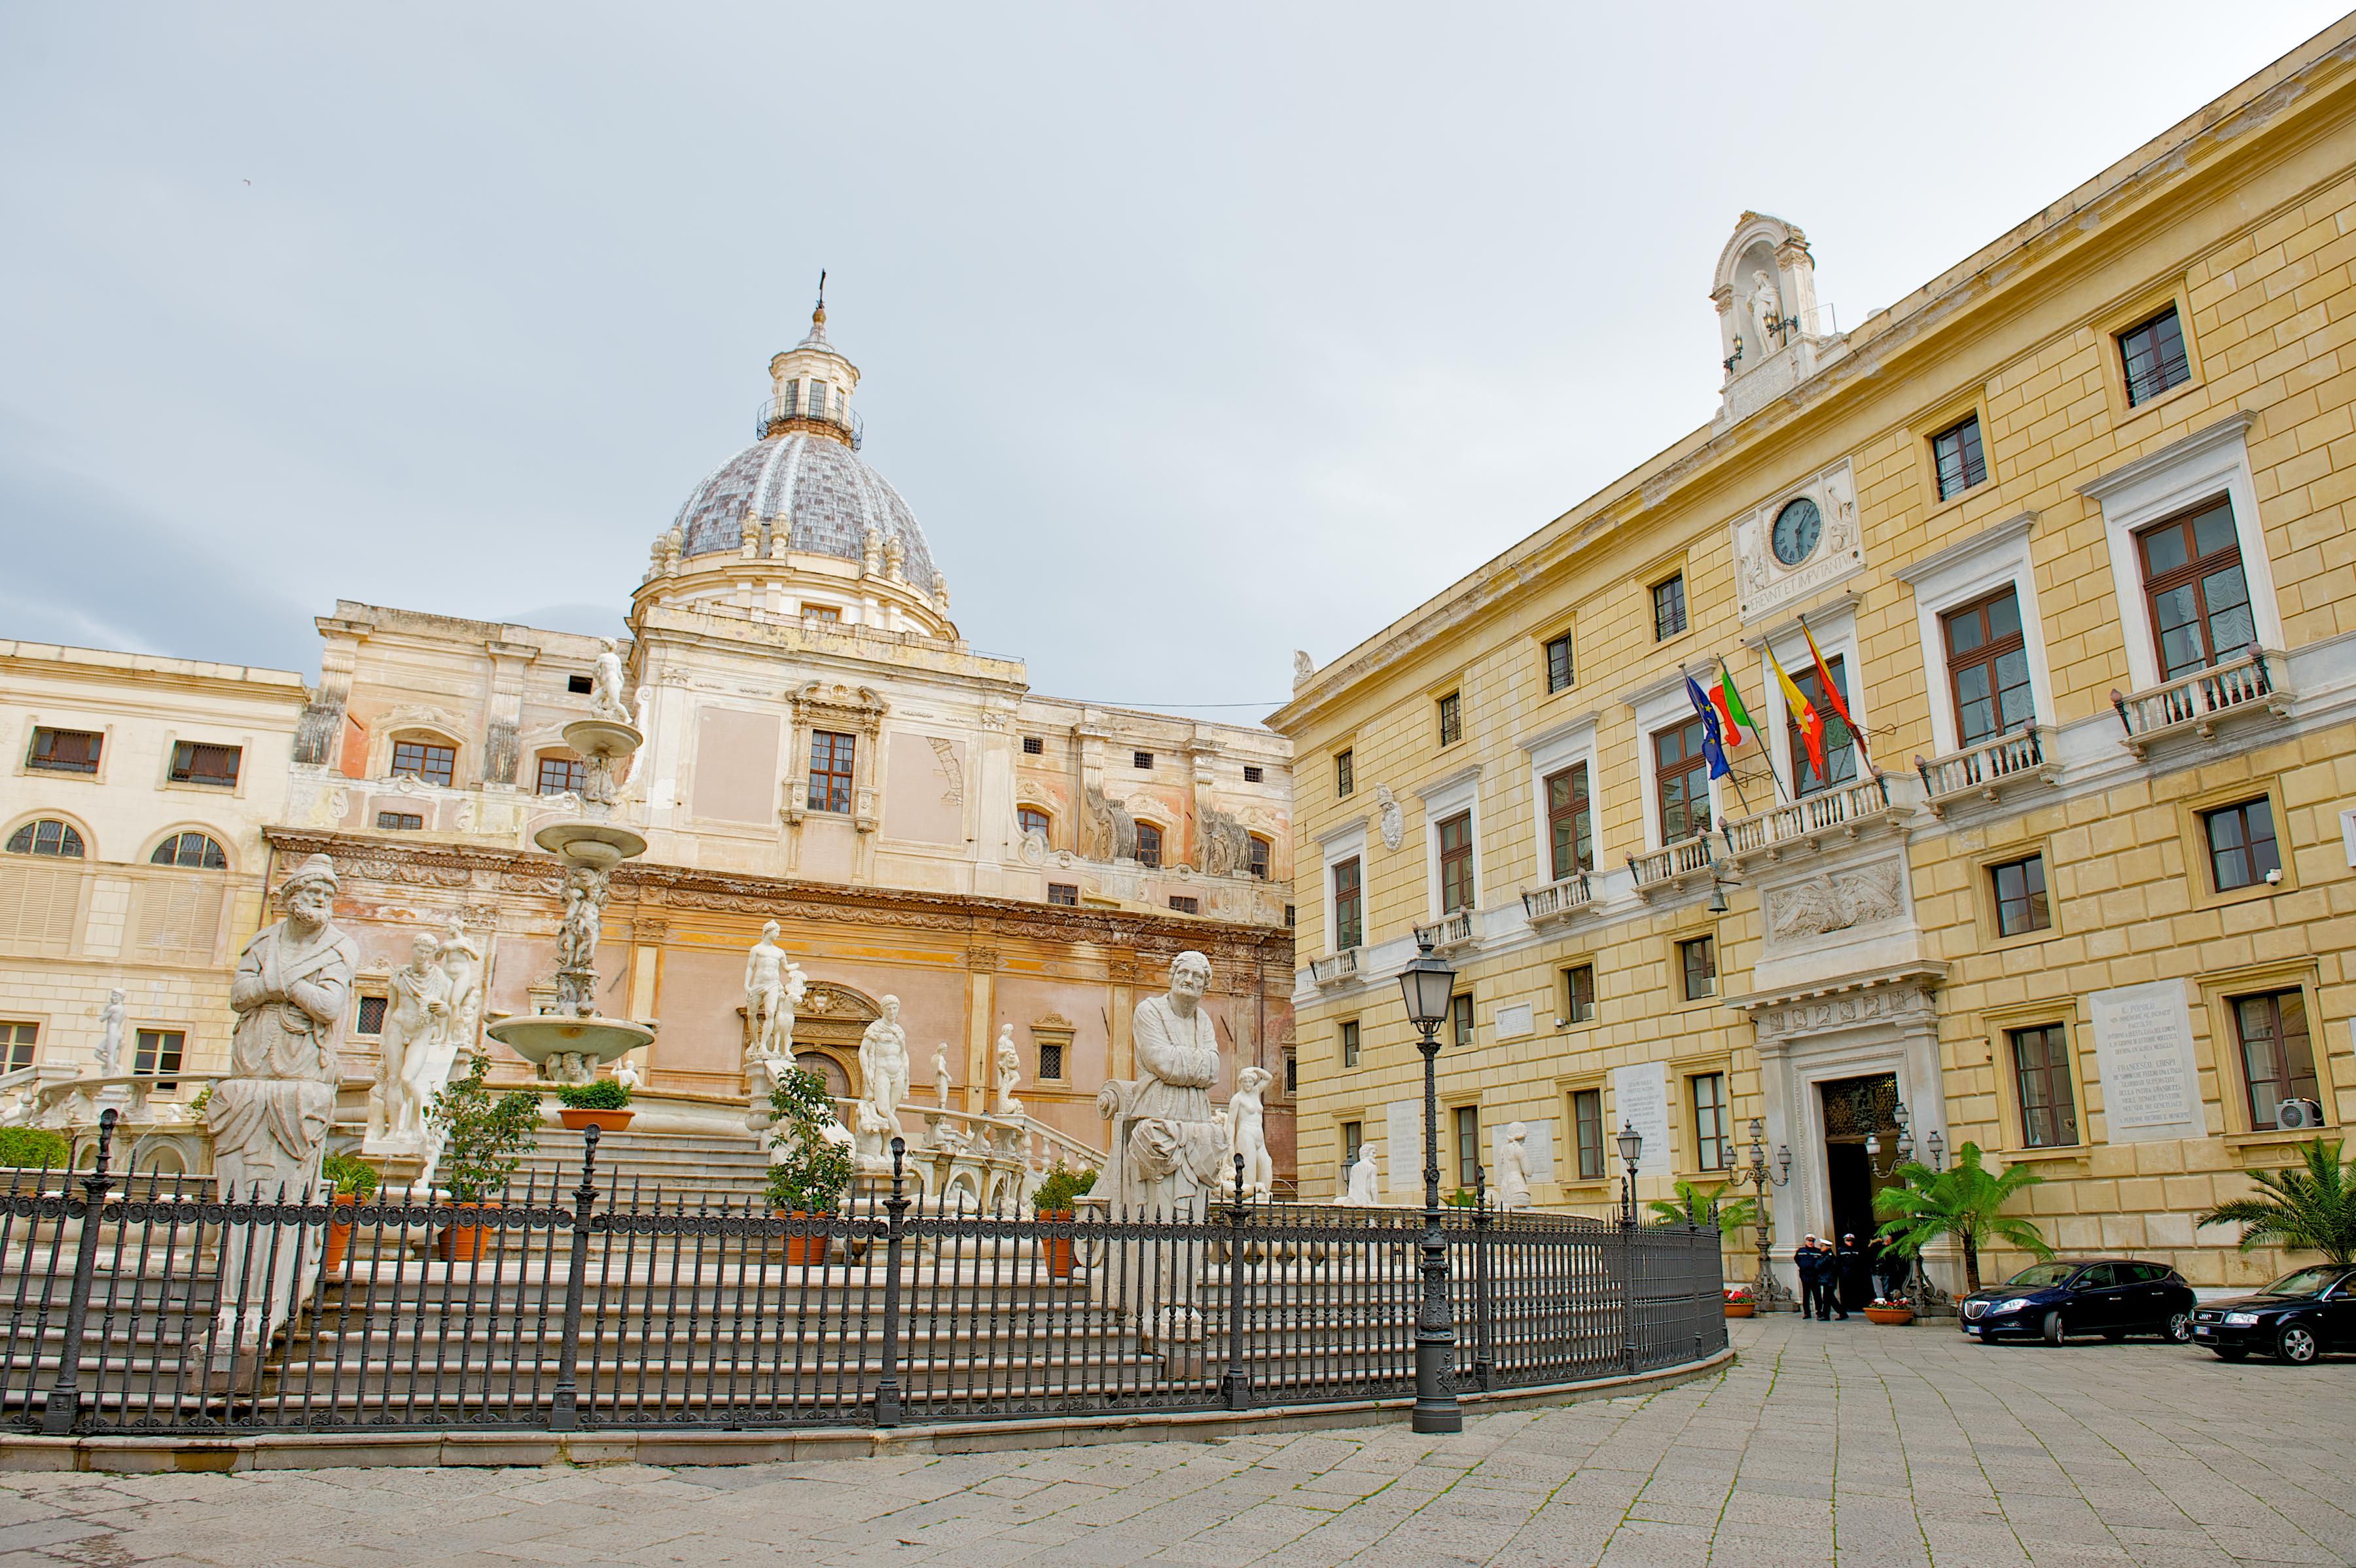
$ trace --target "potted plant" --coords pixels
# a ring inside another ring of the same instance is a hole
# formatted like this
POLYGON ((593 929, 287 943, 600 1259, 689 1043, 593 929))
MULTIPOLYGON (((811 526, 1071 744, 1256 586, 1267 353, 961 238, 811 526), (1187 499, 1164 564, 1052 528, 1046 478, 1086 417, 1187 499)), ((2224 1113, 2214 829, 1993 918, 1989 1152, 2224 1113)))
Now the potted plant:
POLYGON ((2244 1253, 2262 1244, 2322 1253, 2330 1263, 2343 1265, 2356 1261, 2356 1162, 2341 1164, 2342 1142, 2319 1139, 2297 1146, 2303 1166, 2249 1172, 2261 1194, 2225 1201, 2199 1216, 2196 1225, 2239 1223, 2244 1227, 2239 1249, 2244 1253))
MULTIPOLYGON (((450 1207, 460 1211, 478 1211, 498 1208, 492 1196, 503 1190, 520 1165, 520 1152, 533 1143, 541 1119, 538 1093, 522 1089, 494 1096, 486 1083, 488 1057, 477 1052, 467 1075, 437 1092, 429 1103, 425 1120, 444 1135, 438 1168, 450 1207)), ((479 1256, 487 1226, 462 1218, 445 1228, 436 1238, 437 1254, 447 1262, 472 1262, 479 1256)))
POLYGON ((1754 1199, 1748 1197, 1721 1198, 1730 1183, 1704 1187, 1680 1179, 1675 1183, 1676 1199, 1650 1199, 1647 1206, 1653 1217, 1650 1223, 1659 1229, 1685 1224, 1697 1228, 1714 1227, 1725 1233, 1755 1222, 1754 1199))
POLYGON ((1723 1293, 1723 1315, 1729 1318, 1747 1318, 1755 1315, 1756 1298, 1751 1285, 1737 1283, 1725 1286, 1723 1293))
POLYGON ((635 1113, 627 1109, 632 1094, 627 1085, 609 1077, 581 1085, 561 1085, 556 1092, 561 1104, 560 1118, 564 1128, 576 1132, 594 1126, 603 1133, 621 1132, 630 1124, 635 1113))
POLYGON ((380 1178, 372 1167, 348 1154, 328 1155, 323 1165, 322 1178, 332 1187, 331 1212, 343 1217, 330 1219, 322 1254, 322 1272, 334 1273, 342 1266, 348 1251, 352 1227, 348 1211, 378 1191, 380 1178))
POLYGON ((1903 1185, 1882 1188, 1874 1197, 1875 1210, 1886 1219, 1877 1234, 1890 1239, 1892 1251, 1900 1257, 1915 1258, 1931 1242, 1944 1237, 1954 1237, 1962 1251, 1967 1293, 1980 1289, 1978 1251, 1991 1241, 2001 1241, 2030 1252, 2042 1261, 2053 1254, 2032 1220, 2002 1215, 2001 1208, 2018 1192, 2044 1179, 2027 1166, 2015 1165, 1997 1174, 1984 1169, 1982 1150, 1974 1143, 1965 1143, 1957 1152, 1957 1165, 1940 1171, 1913 1161, 1899 1166, 1895 1174, 1903 1185))
MULTIPOLYGON (((1098 1174, 1095 1169, 1075 1173, 1058 1157, 1033 1196, 1034 1213, 1040 1221, 1066 1223, 1073 1221, 1075 1199, 1092 1191, 1098 1174)), ((1072 1271, 1073 1239, 1067 1236, 1049 1236, 1041 1238, 1050 1273, 1055 1278, 1067 1278, 1072 1271)))
POLYGON ((1912 1323, 1915 1315, 1912 1302, 1902 1294, 1892 1296, 1877 1296, 1863 1309, 1864 1315, 1870 1323, 1882 1326, 1905 1326, 1912 1323))
MULTIPOLYGON (((847 1134, 837 1122, 824 1079, 815 1073, 798 1068, 782 1074, 770 1096, 776 1129, 771 1141, 776 1154, 767 1176, 767 1197, 772 1209, 781 1217, 801 1219, 832 1212, 852 1178, 852 1166, 847 1134)), ((823 1261, 828 1244, 825 1234, 787 1235, 786 1260, 788 1266, 823 1261)))

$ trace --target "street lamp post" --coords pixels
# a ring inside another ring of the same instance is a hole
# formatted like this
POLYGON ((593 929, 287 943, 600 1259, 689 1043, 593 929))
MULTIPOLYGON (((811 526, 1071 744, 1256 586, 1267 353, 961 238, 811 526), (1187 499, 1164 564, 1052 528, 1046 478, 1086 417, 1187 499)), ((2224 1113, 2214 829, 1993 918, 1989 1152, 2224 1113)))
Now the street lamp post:
POLYGON ((1432 954, 1430 941, 1419 937, 1419 955, 1407 964, 1399 975, 1408 1019, 1418 1029, 1424 1070, 1424 1225, 1420 1247, 1421 1294, 1415 1322, 1416 1392, 1410 1429, 1417 1434, 1453 1434, 1462 1431, 1462 1420, 1452 1382, 1454 1340, 1448 1295, 1449 1261, 1441 1227, 1436 1076, 1437 1030, 1450 1012, 1455 972, 1432 954))
POLYGON ((1633 1181, 1641 1156, 1642 1136, 1633 1128, 1633 1123, 1623 1121, 1623 1128, 1614 1138, 1625 1168, 1623 1181, 1622 1224, 1632 1227, 1637 1222, 1633 1181))
POLYGON ((1751 1120, 1751 1153, 1749 1175, 1756 1195, 1754 1227, 1757 1238, 1757 1276, 1753 1285, 1761 1311, 1772 1310, 1777 1302, 1786 1298, 1773 1274, 1771 1262, 1771 1235, 1766 1196, 1771 1185, 1779 1189, 1788 1184, 1791 1156, 1788 1145, 1778 1147, 1779 1174, 1770 1173, 1763 1138, 1763 1119, 1754 1118, 1751 1120))

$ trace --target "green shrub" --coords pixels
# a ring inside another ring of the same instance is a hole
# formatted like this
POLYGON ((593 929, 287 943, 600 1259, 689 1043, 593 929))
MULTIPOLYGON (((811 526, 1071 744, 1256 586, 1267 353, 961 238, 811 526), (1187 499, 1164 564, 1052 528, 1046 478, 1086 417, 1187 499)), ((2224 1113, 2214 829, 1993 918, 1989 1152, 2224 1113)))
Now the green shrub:
POLYGON ((20 1127, 0 1128, 0 1166, 63 1167, 69 1164, 70 1149, 68 1138, 57 1133, 20 1127))
POLYGON ((323 1166, 323 1178, 333 1185, 336 1195, 354 1197, 364 1200, 375 1194, 380 1185, 379 1174, 363 1161, 348 1155, 335 1154, 327 1156, 323 1166))
POLYGON ((494 1097, 487 1085, 487 1056, 477 1053, 466 1076, 434 1094, 426 1111, 426 1121, 444 1134, 438 1171, 451 1202, 480 1203, 503 1189, 521 1164, 520 1152, 535 1141, 541 1118, 539 1094, 521 1089, 494 1097))
POLYGON ((1092 1191, 1099 1173, 1093 1169, 1083 1172, 1074 1172, 1058 1157, 1033 1196, 1034 1212, 1044 1213, 1070 1211, 1075 1206, 1075 1199, 1092 1191))
POLYGON ((568 1084, 560 1086, 557 1090, 559 1101, 566 1110, 619 1110, 626 1107, 631 1098, 629 1088, 617 1079, 607 1078, 579 1085, 568 1084))
POLYGON ((832 1106, 823 1078, 798 1068, 781 1076, 770 1101, 777 1120, 771 1146, 786 1151, 784 1157, 769 1168, 766 1196, 773 1209, 810 1213, 831 1211, 851 1182, 853 1174, 850 1150, 825 1137, 821 1130, 832 1118, 832 1106))

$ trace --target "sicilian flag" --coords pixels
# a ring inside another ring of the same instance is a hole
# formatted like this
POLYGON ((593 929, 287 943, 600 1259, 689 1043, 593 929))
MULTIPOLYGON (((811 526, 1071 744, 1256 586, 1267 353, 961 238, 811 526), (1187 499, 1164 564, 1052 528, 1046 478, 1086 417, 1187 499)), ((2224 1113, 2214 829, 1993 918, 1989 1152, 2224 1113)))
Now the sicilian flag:
POLYGON ((1756 729, 1721 659, 1719 678, 1708 690, 1708 695, 1719 716, 1725 746, 1730 750, 1742 745, 1744 728, 1756 729))
POLYGON ((1826 772, 1823 743, 1824 722, 1821 716, 1777 660, 1771 647, 1766 647, 1767 657, 1783 695, 1791 721, 1799 730, 1809 755, 1814 772, 1821 779, 1826 772))
POLYGON ((1814 660, 1819 691, 1840 719, 1870 768, 1872 763, 1865 742, 1829 670, 1824 655, 1803 621, 1801 628, 1814 660))
POLYGON ((1719 714, 1696 681, 1688 674, 1686 679, 1690 703, 1705 726, 1702 750, 1708 765, 1708 777, 1715 779, 1728 776, 1731 770, 1723 747, 1719 714))

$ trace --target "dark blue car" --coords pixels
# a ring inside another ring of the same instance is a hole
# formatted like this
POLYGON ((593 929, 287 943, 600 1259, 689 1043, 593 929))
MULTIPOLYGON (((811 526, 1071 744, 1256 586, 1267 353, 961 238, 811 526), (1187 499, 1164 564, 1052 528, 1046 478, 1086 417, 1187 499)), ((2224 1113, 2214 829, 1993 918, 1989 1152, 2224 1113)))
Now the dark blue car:
POLYGON ((2049 1262, 2028 1268, 2002 1284, 1976 1292, 1957 1304, 1962 1330, 1984 1341, 2000 1338, 2037 1338, 2058 1346, 2068 1335, 2098 1333, 2114 1341, 2136 1333, 2156 1334, 2179 1344, 2190 1341, 2196 1294, 2177 1273, 2164 1264, 2115 1258, 2049 1262))

